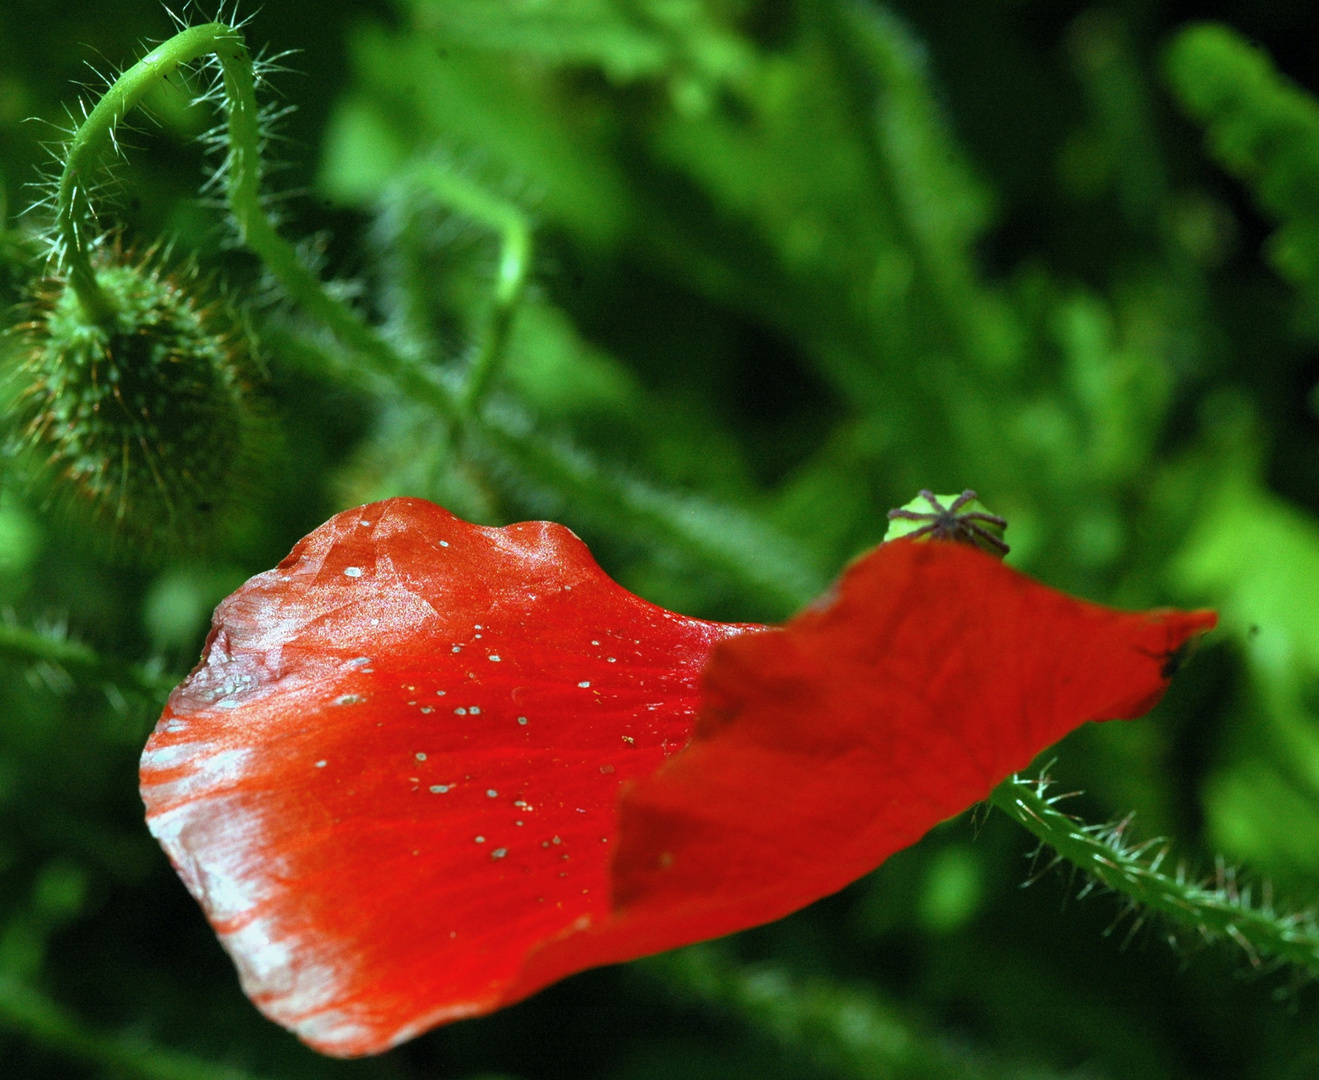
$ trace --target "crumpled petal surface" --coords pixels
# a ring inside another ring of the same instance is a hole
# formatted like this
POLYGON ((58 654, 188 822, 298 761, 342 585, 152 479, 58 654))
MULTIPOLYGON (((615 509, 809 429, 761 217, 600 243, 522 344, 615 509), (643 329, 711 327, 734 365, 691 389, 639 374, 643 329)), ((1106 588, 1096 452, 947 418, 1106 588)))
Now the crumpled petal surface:
POLYGON ((876 549, 849 568, 833 595, 779 629, 687 619, 648 604, 607 579, 578 539, 557 524, 475 527, 422 500, 395 499, 342 513, 304 539, 278 568, 254 578, 219 607, 202 662, 173 695, 142 757, 142 788, 150 825, 236 962, 246 992, 263 1012, 324 1052, 345 1056, 379 1052, 437 1024, 507 1005, 566 975, 774 920, 842 887, 987 793, 993 785, 1083 721, 1140 715, 1162 695, 1177 650, 1215 620, 1211 613, 1122 613, 1068 598, 967 547, 900 541, 876 549))
MULTIPOLYGON (((874 550, 849 567, 830 602, 802 613, 781 629, 718 645, 705 672, 703 705, 691 746, 624 793, 614 895, 621 916, 637 924, 690 912, 708 937, 776 919, 854 881, 937 824, 987 797, 992 788, 1085 721, 1141 717, 1161 699, 1185 643, 1217 622, 1212 611, 1128 613, 1080 601, 1034 581, 966 544, 896 541, 874 550)), ((655 939, 657 950, 677 943, 655 939)))

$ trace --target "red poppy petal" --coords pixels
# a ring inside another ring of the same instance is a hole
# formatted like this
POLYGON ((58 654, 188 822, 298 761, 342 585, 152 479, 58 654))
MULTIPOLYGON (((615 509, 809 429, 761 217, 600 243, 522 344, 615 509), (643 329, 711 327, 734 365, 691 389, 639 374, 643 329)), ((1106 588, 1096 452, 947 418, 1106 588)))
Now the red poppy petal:
POLYGON ((1083 721, 1141 713, 1160 697, 1179 646, 1215 622, 1212 613, 1124 614, 1069 599, 966 547, 898 542, 875 551, 850 568, 834 597, 777 631, 689 620, 649 605, 609 581, 569 531, 547 523, 480 529, 418 500, 393 500, 338 516, 220 606, 203 663, 175 693, 143 756, 143 791, 151 827, 208 913, 257 1005, 319 1049, 344 1056, 379 1051, 436 1024, 509 1004, 568 974, 769 921, 836 890, 988 792, 994 783, 1083 721), (699 672, 712 650, 697 737, 687 752, 663 764, 691 735, 699 672))
POLYGON ((320 1050, 341 1056, 377 1052, 444 1021, 491 1010, 510 999, 523 958, 532 947, 602 920, 609 914, 609 860, 616 836, 618 785, 651 773, 690 738, 701 669, 715 643, 753 628, 687 619, 652 606, 607 579, 578 538, 560 525, 531 523, 496 529, 473 526, 421 500, 396 499, 341 514, 303 540, 278 568, 254 578, 219 607, 202 662, 173 695, 142 756, 142 788, 150 825, 238 965, 244 988, 261 1010, 320 1050))
MULTIPOLYGON (((1005 777, 1026 767, 1035 755, 1086 721, 1138 717, 1161 698, 1185 642, 1216 624, 1213 612, 1124 613, 1067 597, 964 545, 899 541, 881 546, 849 567, 830 603, 807 610, 781 629, 720 644, 705 672, 705 700, 692 743, 685 752, 624 790, 614 875, 615 921, 595 947, 600 956, 656 951, 777 919, 855 880, 944 820, 982 799, 1005 777)), ((555 956, 539 958, 540 977, 552 974, 555 956)))

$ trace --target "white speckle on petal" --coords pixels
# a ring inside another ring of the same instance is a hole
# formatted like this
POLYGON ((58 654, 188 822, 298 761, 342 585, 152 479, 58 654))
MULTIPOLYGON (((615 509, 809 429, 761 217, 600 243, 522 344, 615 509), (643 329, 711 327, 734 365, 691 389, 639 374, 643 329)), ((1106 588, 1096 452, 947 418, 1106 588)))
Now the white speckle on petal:
POLYGON ((585 680, 580 682, 577 684, 579 688, 589 688, 591 684, 589 680, 585 680))
POLYGON ((417 752, 414 756, 417 761, 427 761, 427 754, 423 752, 417 752))
POLYGON ((344 569, 343 575, 352 578, 358 578, 362 576, 364 571, 361 567, 351 566, 344 569))
POLYGON ((477 706, 473 706, 468 709, 470 715, 478 715, 481 713, 481 709, 477 706))
POLYGON ((141 763, 144 768, 160 769, 173 767, 181 762, 185 762, 188 757, 206 749, 208 744, 200 743, 179 743, 145 750, 142 755, 141 763))
POLYGON ((519 716, 517 719, 517 724, 525 726, 528 722, 527 717, 523 716, 519 716))
POLYGON ((507 849, 502 847, 492 850, 491 855, 491 859, 502 859, 508 854, 507 849))
POLYGON ((450 785, 431 785, 428 790, 432 793, 439 794, 447 793, 450 789, 450 785))
POLYGON ((494 798, 498 796, 497 790, 493 789, 487 789, 486 794, 489 798, 494 798))
POLYGON ((501 662, 501 658, 499 655, 495 655, 491 654, 488 659, 493 662, 501 662))
POLYGON ((474 842, 480 844, 485 843, 487 839, 483 836, 479 835, 474 838, 474 842))
POLYGON ((327 766, 328 762, 324 759, 315 762, 315 768, 323 768, 327 766))
POLYGON ((454 714, 462 716, 467 715, 467 708, 459 707, 454 709, 454 714))

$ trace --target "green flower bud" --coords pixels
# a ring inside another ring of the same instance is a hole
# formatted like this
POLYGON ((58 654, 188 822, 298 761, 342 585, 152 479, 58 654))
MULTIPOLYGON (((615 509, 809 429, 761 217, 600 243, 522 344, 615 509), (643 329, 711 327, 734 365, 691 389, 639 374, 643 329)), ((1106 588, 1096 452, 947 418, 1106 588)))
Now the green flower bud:
POLYGON ((1001 559, 1010 549, 1002 537, 1008 524, 1006 520, 989 512, 977 499, 976 493, 968 488, 959 495, 937 495, 922 489, 917 498, 900 508, 887 512, 890 523, 884 542, 900 538, 947 540, 971 544, 1001 559))
POLYGON ((18 329, 20 358, 11 408, 19 447, 73 507, 110 526, 118 540, 166 546, 193 544, 234 493, 234 483, 250 429, 247 386, 238 360, 240 336, 222 322, 217 305, 198 303, 196 273, 165 274, 150 255, 138 261, 115 248, 102 248, 94 265, 95 281, 108 303, 109 313, 100 320, 90 318, 66 279, 51 279, 38 288, 30 319, 18 329))

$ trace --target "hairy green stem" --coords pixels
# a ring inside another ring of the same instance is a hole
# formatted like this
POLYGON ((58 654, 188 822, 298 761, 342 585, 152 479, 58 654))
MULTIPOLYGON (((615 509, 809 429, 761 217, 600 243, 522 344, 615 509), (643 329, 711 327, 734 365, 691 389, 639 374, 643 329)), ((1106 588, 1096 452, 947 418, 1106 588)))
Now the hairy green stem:
MULTIPOLYGON (((598 506, 605 503, 622 520, 687 551, 697 562, 711 565, 782 609, 790 610, 811 597, 823 583, 817 571, 799 564, 783 543, 735 512, 720 510, 608 474, 582 456, 545 443, 530 427, 479 407, 506 344, 512 317, 525 290, 533 250, 530 227, 522 212, 436 167, 422 172, 415 180, 440 202, 498 231, 502 239, 501 262, 489 326, 461 390, 455 392, 436 370, 410 361, 322 284, 275 229, 260 203, 261 137, 254 68, 240 32, 219 22, 187 29, 154 50, 113 85, 74 138, 82 168, 95 156, 91 150, 108 139, 116 122, 145 95, 152 78, 162 78, 189 61, 213 54, 221 67, 229 146, 225 169, 229 205, 244 243, 255 253, 296 303, 331 331, 374 375, 382 376, 403 393, 460 425, 467 445, 509 461, 545 482, 598 506)), ((88 287, 96 289, 82 246, 88 287)))
MULTIPOLYGON (((240 239, 252 250, 288 293, 302 307, 326 326, 342 341, 371 362, 376 369, 414 390, 421 389, 413 366, 377 334, 342 301, 333 296, 301 260, 293 246, 278 234, 261 204, 260 193, 262 139, 253 64, 240 33, 222 24, 209 24, 216 31, 211 47, 221 66, 229 132, 229 155, 225 166, 229 205, 239 229, 240 239)), ((423 388, 431 402, 452 415, 455 410, 453 396, 432 385, 423 388)))
POLYGON ((100 659, 94 650, 84 644, 61 637, 6 623, 0 623, 0 655, 10 655, 23 660, 48 662, 77 667, 91 667, 100 664, 100 659))
POLYGON ((476 184, 439 165, 431 164, 417 169, 410 178, 410 184, 440 204, 489 228, 500 236, 501 252, 492 305, 479 346, 468 370, 460 398, 460 405, 465 414, 471 415, 480 403, 501 361, 516 310, 524 294, 532 262, 533 238, 529 221, 520 208, 491 194, 476 184))
POLYGON ((97 282, 91 260, 93 228, 90 195, 92 180, 107 147, 114 142, 115 128, 159 82, 169 77, 179 67, 214 51, 227 36, 241 38, 230 27, 214 23, 186 29, 155 49, 119 77, 103 95, 74 134, 65 150, 64 166, 55 193, 55 227, 60 261, 89 322, 104 323, 114 316, 114 306, 97 282))
POLYGON ((1047 797, 1047 779, 1029 780, 1015 775, 994 789, 989 801, 1024 827, 1061 858, 1081 869, 1099 884, 1126 898, 1133 913, 1161 915, 1171 926, 1191 929, 1208 942, 1227 939, 1238 945, 1256 968, 1270 961, 1292 963, 1302 970, 1319 974, 1319 924, 1313 912, 1286 915, 1275 911, 1266 889, 1257 903, 1249 889, 1238 885, 1234 872, 1220 866, 1212 882, 1190 879, 1182 869, 1170 874, 1161 869, 1170 849, 1164 840, 1152 840, 1132 847, 1123 835, 1125 824, 1090 826, 1056 808, 1062 796, 1047 797))
MULTIPOLYGON (((86 225, 91 216, 88 181, 107 145, 113 141, 115 127, 155 86, 182 65, 213 55, 220 67, 223 84, 223 107, 228 121, 228 153, 224 168, 229 206, 242 239, 296 302, 376 368, 416 392, 410 364, 318 280, 274 227, 262 206, 260 194, 262 133, 254 64, 238 29, 218 22, 187 28, 154 49, 113 83, 72 137, 56 195, 56 228, 63 263, 87 319, 98 322, 111 318, 114 308, 95 280, 86 225)), ((424 391, 430 401, 452 416, 458 411, 452 394, 430 387, 424 391)))

